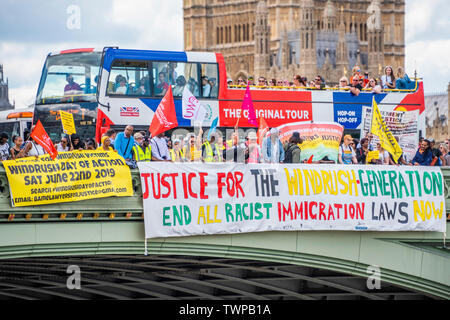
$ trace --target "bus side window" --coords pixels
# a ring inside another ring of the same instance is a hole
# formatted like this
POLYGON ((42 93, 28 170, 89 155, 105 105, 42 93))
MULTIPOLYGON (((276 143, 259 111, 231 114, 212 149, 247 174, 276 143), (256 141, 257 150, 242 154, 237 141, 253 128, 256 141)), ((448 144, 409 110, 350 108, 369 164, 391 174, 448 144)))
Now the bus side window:
POLYGON ((148 61, 135 61, 117 60, 113 62, 110 73, 108 83, 107 94, 110 95, 144 96, 151 96, 150 88, 150 84, 148 68, 148 61))
POLYGON ((209 63, 207 64, 201 64, 202 88, 202 97, 207 98, 218 98, 218 64, 209 63))

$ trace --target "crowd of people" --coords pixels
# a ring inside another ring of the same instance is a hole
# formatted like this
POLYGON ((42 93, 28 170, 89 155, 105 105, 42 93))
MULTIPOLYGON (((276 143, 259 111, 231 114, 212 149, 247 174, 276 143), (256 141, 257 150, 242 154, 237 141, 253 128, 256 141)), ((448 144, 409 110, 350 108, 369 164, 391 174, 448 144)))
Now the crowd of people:
MULTIPOLYGON (((196 134, 190 133, 179 138, 170 138, 163 133, 151 138, 148 131, 134 131, 133 126, 129 125, 121 132, 110 129, 104 133, 99 144, 92 138, 82 141, 78 135, 64 136, 54 145, 58 152, 78 150, 89 150, 112 151, 117 152, 131 168, 136 168, 139 161, 198 162, 227 162, 250 163, 335 163, 327 157, 322 159, 302 160, 301 151, 303 140, 298 132, 294 132, 287 142, 282 144, 277 127, 271 129, 259 143, 256 132, 250 130, 242 140, 236 127, 232 132, 228 139, 224 140, 222 131, 218 130, 208 135, 200 128, 196 134)), ((427 166, 450 166, 450 138, 437 147, 433 139, 420 139, 418 149, 414 158, 408 162, 403 155, 396 162, 391 154, 382 148, 381 143, 376 143, 372 133, 368 133, 360 141, 350 135, 344 135, 338 151, 338 164, 416 165, 427 166)), ((15 159, 32 156, 38 156, 46 154, 45 149, 28 134, 25 141, 19 136, 12 136, 12 145, 8 144, 9 137, 7 133, 0 133, 0 156, 1 160, 15 159)))
POLYGON ((387 89, 411 90, 415 88, 416 84, 404 71, 402 67, 398 67, 395 75, 392 66, 386 66, 384 69, 384 74, 379 77, 370 77, 368 72, 362 73, 360 66, 354 66, 352 70, 352 75, 349 80, 346 76, 340 78, 338 86, 334 87, 330 87, 326 84, 326 80, 321 75, 317 75, 314 80, 308 81, 308 79, 299 75, 295 75, 291 81, 278 79, 267 79, 261 76, 255 81, 253 77, 246 79, 240 76, 234 84, 232 79, 228 79, 228 86, 244 86, 248 84, 256 89, 262 89, 266 88, 277 89, 306 89, 321 90, 332 89, 347 90, 356 96, 362 91, 380 93, 387 89))

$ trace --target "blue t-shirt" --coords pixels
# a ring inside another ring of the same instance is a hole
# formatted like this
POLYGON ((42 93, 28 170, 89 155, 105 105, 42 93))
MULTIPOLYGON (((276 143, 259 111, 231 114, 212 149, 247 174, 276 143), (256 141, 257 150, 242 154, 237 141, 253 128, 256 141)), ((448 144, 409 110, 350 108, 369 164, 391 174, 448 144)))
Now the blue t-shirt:
POLYGON ((121 133, 117 134, 116 138, 114 141, 114 146, 118 153, 120 155, 125 159, 132 159, 132 149, 135 143, 134 138, 131 136, 128 138, 125 137, 124 132, 119 132, 121 133))

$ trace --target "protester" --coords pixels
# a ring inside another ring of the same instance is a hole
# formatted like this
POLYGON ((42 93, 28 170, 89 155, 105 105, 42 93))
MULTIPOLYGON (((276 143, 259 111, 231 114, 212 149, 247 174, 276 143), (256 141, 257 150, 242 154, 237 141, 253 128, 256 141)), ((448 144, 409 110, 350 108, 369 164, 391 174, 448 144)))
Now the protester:
POLYGON ((261 154, 261 149, 258 143, 257 142, 257 136, 255 132, 251 131, 248 135, 248 144, 246 152, 246 162, 254 164, 255 163, 261 163, 262 153, 261 154))
POLYGON ((284 163, 300 163, 301 151, 299 146, 302 142, 302 141, 298 132, 294 132, 292 136, 290 137, 285 149, 285 156, 284 163))
POLYGON ((183 150, 181 145, 181 141, 179 139, 175 139, 174 141, 173 139, 173 145, 172 149, 169 150, 172 162, 183 162, 184 160, 184 155, 183 150))
POLYGON ((416 153, 415 157, 411 161, 410 165, 421 166, 428 166, 431 164, 433 156, 430 146, 430 141, 426 139, 424 139, 421 143, 419 149, 416 153))
POLYGON ((370 152, 369 147, 369 141, 367 138, 363 138, 360 142, 360 147, 356 148, 356 154, 357 162, 360 164, 366 164, 366 158, 369 152, 370 152))
POLYGON ((22 149, 22 145, 23 141, 22 137, 16 135, 12 137, 12 142, 13 140, 14 145, 10 150, 10 155, 12 160, 14 160, 20 158, 20 153, 22 149))
POLYGON ((225 161, 228 162, 245 163, 245 154, 246 150, 245 146, 240 145, 239 142, 239 135, 237 130, 236 130, 232 133, 231 140, 228 142, 227 140, 227 146, 230 142, 232 144, 228 146, 228 147, 225 152, 225 161))
POLYGON ((60 143, 56 144, 55 146, 57 151, 60 152, 65 152, 70 151, 72 150, 72 146, 70 146, 68 137, 65 137, 65 136, 61 138, 60 143))
POLYGON ((430 140, 429 138, 431 152, 433 157, 431 165, 436 166, 440 166, 441 164, 440 158, 442 154, 439 148, 435 147, 435 141, 432 137, 430 140))
POLYGON ((171 162, 171 159, 166 139, 164 137, 164 133, 160 133, 160 134, 150 140, 152 159, 154 159, 154 161, 166 161, 171 162))
POLYGON ((95 150, 97 149, 97 145, 95 140, 91 138, 89 139, 87 139, 86 144, 86 150, 95 150))
POLYGON ((71 135, 71 145, 72 150, 84 150, 84 146, 80 138, 77 134, 72 134, 74 135, 71 135))
MULTIPOLYGON (((33 156, 37 157, 48 153, 45 150, 40 144, 36 142, 30 134, 28 140, 20 153, 20 157, 24 157, 33 156)), ((30 132, 33 132, 34 127, 32 127, 30 132)))
POLYGON ((143 161, 150 161, 154 160, 152 153, 151 146, 149 146, 149 143, 148 138, 144 137, 141 132, 136 132, 134 136, 135 143, 132 149, 133 153, 133 160, 138 161, 136 162, 143 161))
POLYGON ((279 130, 276 128, 271 128, 270 131, 270 135, 263 139, 262 150, 264 162, 269 163, 283 163, 285 157, 285 153, 280 139, 279 138, 279 130))
MULTIPOLYGON (((216 149, 215 139, 215 135, 211 135, 209 142, 206 138, 205 141, 202 145, 202 160, 205 162, 216 162, 218 159, 218 153, 216 149)), ((203 132, 201 128, 200 130, 202 132, 203 132)))
POLYGON ((4 132, 0 134, 0 161, 8 160, 10 156, 10 147, 8 143, 9 136, 4 132))
POLYGON ((105 136, 108 136, 110 139, 110 148, 111 146, 114 150, 114 142, 117 135, 117 133, 114 129, 110 128, 102 135, 102 139, 104 135, 105 136))
POLYGON ((97 150, 102 151, 115 151, 111 146, 111 138, 109 136, 105 135, 101 137, 101 146, 98 147, 97 150))
POLYGON ((355 151, 350 145, 353 141, 353 139, 351 135, 346 135, 344 136, 344 140, 343 142, 339 148, 338 155, 338 163, 343 164, 357 164, 358 162, 357 160, 355 151))
POLYGON ((376 162, 377 164, 384 165, 389 165, 389 154, 381 145, 381 143, 377 143, 377 148, 379 152, 379 157, 376 162))
POLYGON ((133 126, 129 125, 125 127, 124 131, 117 134, 115 142, 115 148, 120 156, 125 159, 126 162, 132 160, 132 149, 135 143, 134 139, 132 135, 133 131, 133 126))
POLYGON ((182 149, 183 151, 185 161, 190 162, 196 162, 201 161, 201 137, 199 134, 197 137, 193 134, 189 134, 188 141, 186 146, 182 149))
POLYGON ((450 166, 450 155, 449 148, 447 144, 448 143, 441 143, 440 146, 441 155, 440 159, 442 164, 440 165, 445 166, 450 166))

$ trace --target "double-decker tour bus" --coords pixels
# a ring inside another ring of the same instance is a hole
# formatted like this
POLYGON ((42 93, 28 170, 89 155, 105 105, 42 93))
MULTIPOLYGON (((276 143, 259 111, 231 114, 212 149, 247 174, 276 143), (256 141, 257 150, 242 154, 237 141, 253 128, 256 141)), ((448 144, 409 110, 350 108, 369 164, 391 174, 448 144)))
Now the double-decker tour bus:
MULTIPOLYGON (((208 111, 202 126, 209 126, 214 119, 219 116, 219 127, 234 127, 239 116, 245 87, 228 86, 225 62, 222 54, 207 52, 180 52, 120 49, 116 47, 105 47, 102 52, 91 49, 76 49, 50 54, 45 64, 36 101, 35 120, 40 119, 52 137, 62 132, 58 110, 65 110, 74 114, 77 130, 83 138, 96 136, 98 141, 102 133, 111 127, 119 129, 131 123, 136 128, 148 129, 155 111, 169 86, 172 88, 179 127, 193 127, 193 120, 182 116, 182 93, 185 85, 208 111)), ((357 96, 337 88, 328 88, 324 90, 315 90, 308 88, 252 87, 251 93, 257 117, 264 117, 270 128, 291 122, 308 121, 330 121, 340 123, 347 132, 353 133, 361 130, 363 107, 371 107, 373 96, 382 111, 406 111, 419 110, 418 128, 423 134, 425 125, 423 82, 417 82, 414 90, 388 90, 379 94, 363 91, 357 96)), ((240 128, 251 127, 243 118, 239 123, 240 128)))
POLYGON ((61 123, 59 111, 62 110, 73 114, 77 132, 82 138, 94 137, 98 103, 96 98, 97 84, 102 51, 91 48, 84 48, 82 49, 74 49, 51 53, 48 55, 44 65, 38 88, 35 104, 33 123, 40 119, 48 134, 54 141, 58 141, 63 133, 61 123))

